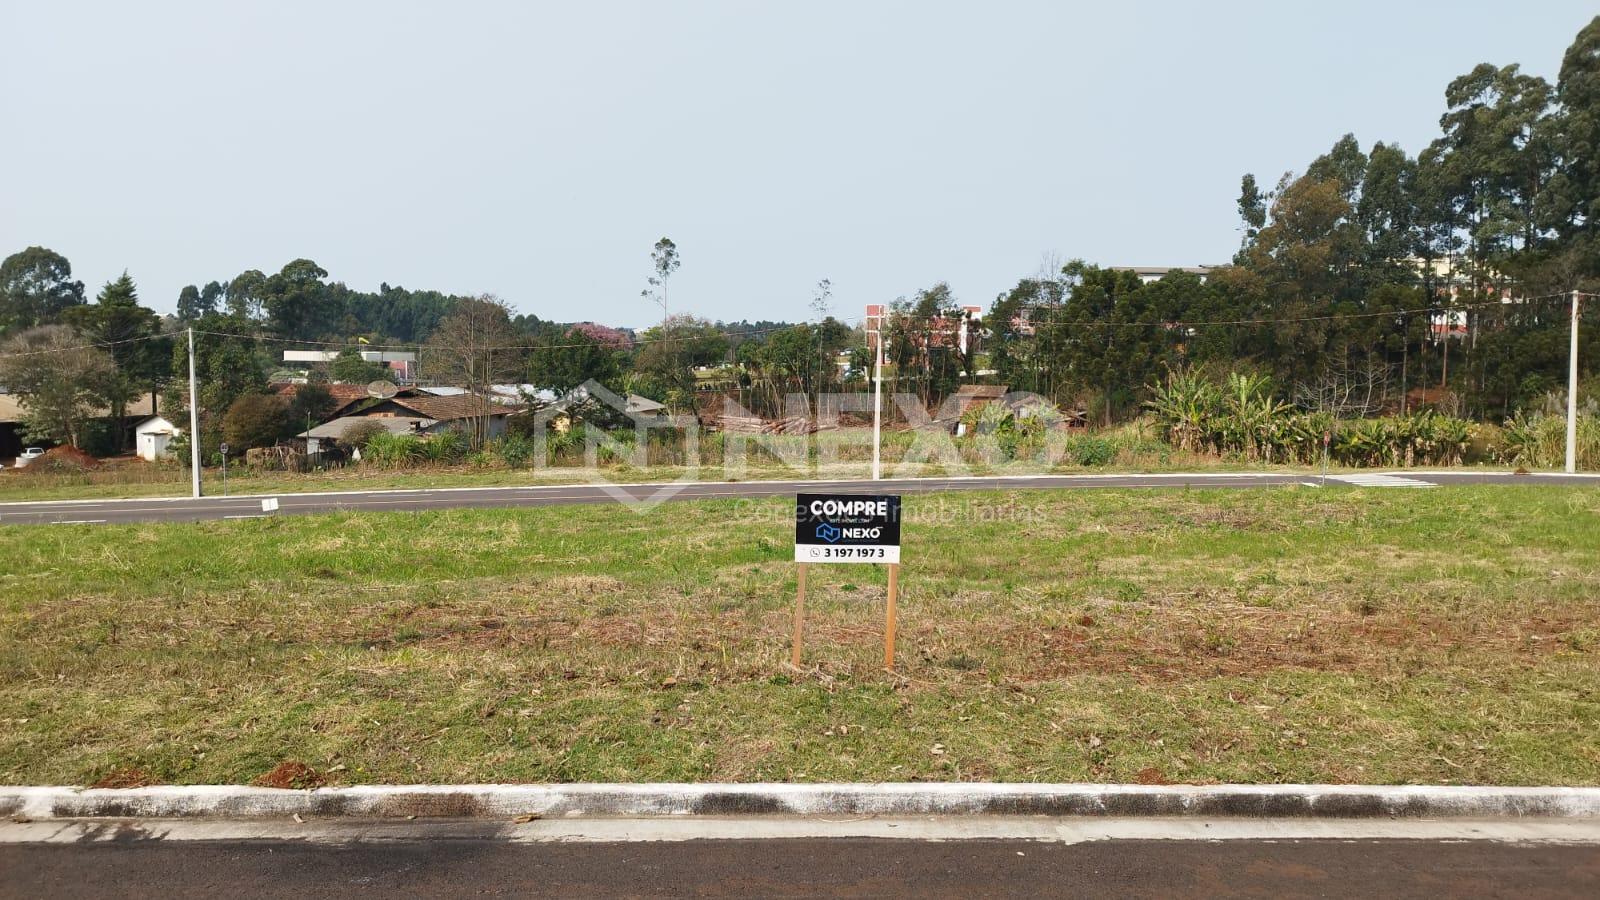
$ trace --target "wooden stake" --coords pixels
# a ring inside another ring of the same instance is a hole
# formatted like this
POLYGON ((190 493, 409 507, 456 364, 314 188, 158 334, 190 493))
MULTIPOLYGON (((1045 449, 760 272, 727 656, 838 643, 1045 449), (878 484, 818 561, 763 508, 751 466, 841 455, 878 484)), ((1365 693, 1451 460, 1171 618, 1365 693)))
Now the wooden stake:
POLYGON ((804 611, 807 577, 807 563, 798 563, 798 581, 797 600, 794 612, 794 623, 792 657, 792 663, 797 669, 801 664, 804 627, 804 611))
POLYGON ((886 612, 885 653, 885 666, 887 670, 893 671, 895 666, 896 603, 899 564, 892 563, 888 565, 888 578, 886 612))

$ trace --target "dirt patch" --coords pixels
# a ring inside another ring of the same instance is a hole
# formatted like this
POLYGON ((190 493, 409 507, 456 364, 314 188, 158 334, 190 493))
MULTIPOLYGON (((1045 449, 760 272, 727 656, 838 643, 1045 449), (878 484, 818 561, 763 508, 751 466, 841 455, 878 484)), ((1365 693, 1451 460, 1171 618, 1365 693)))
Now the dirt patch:
POLYGON ((1475 614, 1455 614, 1443 611, 1325 610, 1310 614, 1303 610, 1276 610, 1227 604, 1205 609, 1154 603, 1150 612, 1136 617, 1101 617, 1093 628, 1080 625, 1040 628, 1014 623, 996 623, 981 630, 1003 649, 1007 668, 1025 680, 1046 680, 1083 674, 1130 673, 1142 678, 1245 676, 1287 669, 1368 674, 1387 672, 1397 659, 1410 658, 1443 662, 1477 655, 1525 665, 1560 654, 1580 652, 1587 646, 1579 637, 1600 618, 1600 610, 1590 605, 1520 614, 1502 613, 1491 620, 1475 614))
POLYGON ((1160 769, 1153 767, 1146 767, 1138 771, 1135 776, 1136 782, 1143 785, 1168 785, 1173 784, 1160 769))
POLYGON ((31 462, 20 471, 29 474, 58 474, 64 472, 80 472, 89 471, 99 468, 101 464, 99 459, 83 451, 71 446, 61 446, 49 450, 44 454, 31 462))
POLYGON ((155 783, 155 779, 147 772, 136 767, 120 767, 112 770, 88 786, 97 789, 124 789, 144 787, 155 783))
POLYGON ((321 774, 304 763, 297 761, 283 761, 270 771, 257 778, 253 783, 257 786, 287 789, 310 789, 323 786, 327 781, 321 774))
POLYGON ((559 596, 581 596, 618 593, 624 589, 624 585, 619 579, 604 575, 566 575, 549 579, 541 584, 549 593, 559 596))

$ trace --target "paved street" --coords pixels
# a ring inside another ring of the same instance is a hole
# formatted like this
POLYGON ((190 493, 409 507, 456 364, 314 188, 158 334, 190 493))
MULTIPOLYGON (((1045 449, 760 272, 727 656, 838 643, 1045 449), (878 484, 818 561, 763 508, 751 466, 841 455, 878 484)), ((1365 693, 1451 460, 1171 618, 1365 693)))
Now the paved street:
POLYGON ((562 897, 695 896, 706 897, 817 896, 871 897, 1134 896, 1157 897, 1600 897, 1600 846, 1582 845, 1385 840, 1193 841, 1104 841, 1071 844, 1013 840, 931 842, 867 838, 604 843, 514 843, 470 837, 449 840, 360 842, 333 845, 285 841, 172 842, 127 840, 88 845, 0 845, 0 897, 411 897, 521 896, 562 897))
MULTIPOLYGON (((1323 485, 1320 476, 1288 473, 1222 473, 1217 472, 1115 475, 1054 475, 1036 476, 817 481, 807 480, 540 486, 296 493, 218 497, 0 503, 0 524, 89 524, 236 519, 349 510, 384 511, 459 508, 520 507, 658 499, 675 500, 746 498, 793 494, 799 491, 914 493, 936 491, 1125 488, 1259 488, 1298 484, 1323 485), (264 509, 263 501, 276 501, 276 509, 264 509)), ((1500 472, 1406 472, 1343 474, 1327 479, 1326 487, 1373 489, 1453 484, 1519 484, 1600 486, 1600 475, 1518 475, 1500 472)))

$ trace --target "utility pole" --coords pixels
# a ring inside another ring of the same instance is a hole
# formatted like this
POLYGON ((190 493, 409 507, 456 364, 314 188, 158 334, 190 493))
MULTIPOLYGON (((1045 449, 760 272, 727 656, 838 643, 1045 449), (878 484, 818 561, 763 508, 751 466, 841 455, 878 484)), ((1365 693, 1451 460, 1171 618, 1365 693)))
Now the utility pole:
POLYGON ((189 411, 190 423, 191 466, 192 478, 192 497, 197 498, 202 497, 200 468, 201 462, 201 439, 198 426, 198 401, 193 330, 191 326, 187 331, 188 345, 189 411))
POLYGON ((878 327, 875 333, 876 352, 874 374, 873 458, 873 467, 872 474, 873 480, 881 480, 881 428, 882 400, 881 396, 882 380, 884 325, 884 317, 880 315, 878 321, 878 327))
POLYGON ((1565 472, 1569 474, 1575 473, 1577 452, 1576 437, 1577 400, 1579 387, 1578 362, 1579 291, 1573 290, 1571 294, 1569 362, 1569 384, 1568 389, 1565 457, 1565 472))

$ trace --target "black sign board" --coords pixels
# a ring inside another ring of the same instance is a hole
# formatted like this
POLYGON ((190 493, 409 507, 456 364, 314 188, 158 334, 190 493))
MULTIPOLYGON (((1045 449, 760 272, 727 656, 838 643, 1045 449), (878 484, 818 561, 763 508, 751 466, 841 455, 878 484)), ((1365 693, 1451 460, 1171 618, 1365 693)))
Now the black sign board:
POLYGON ((795 561, 806 563, 876 563, 899 564, 900 558, 901 497, 897 495, 819 494, 798 494, 796 502, 795 561))

